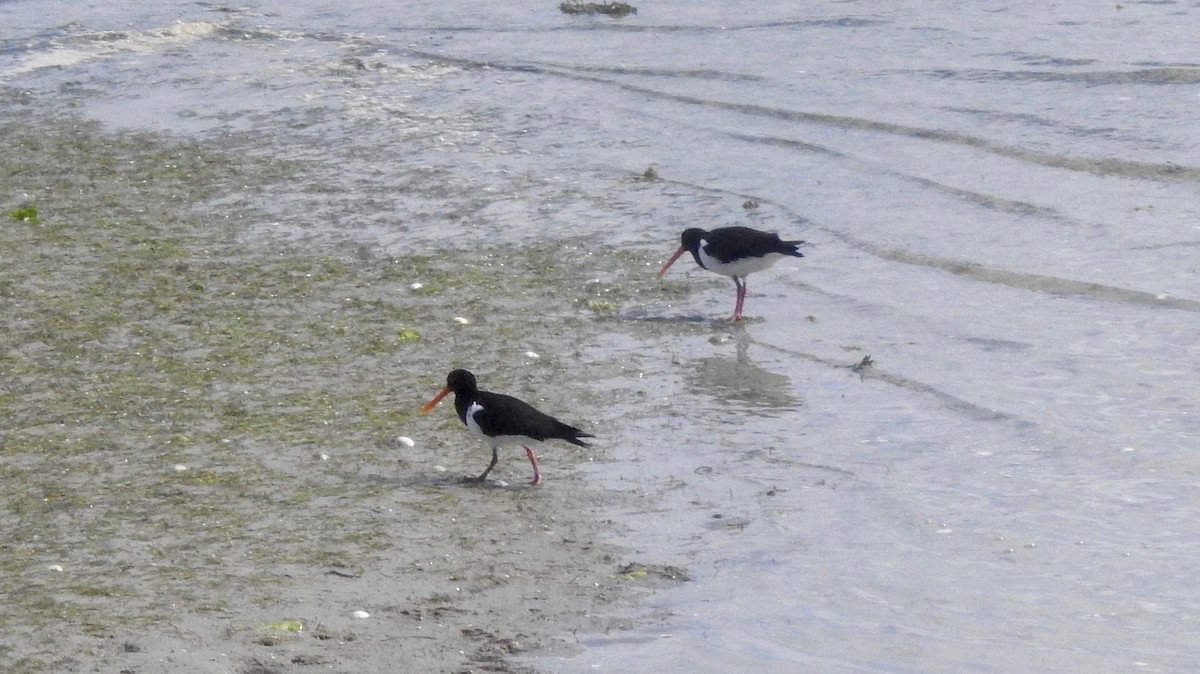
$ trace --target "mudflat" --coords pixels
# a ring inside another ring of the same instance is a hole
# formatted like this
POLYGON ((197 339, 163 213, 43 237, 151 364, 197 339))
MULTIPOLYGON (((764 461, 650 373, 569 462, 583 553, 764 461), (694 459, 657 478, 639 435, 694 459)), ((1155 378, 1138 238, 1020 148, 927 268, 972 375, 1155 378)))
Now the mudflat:
MULTIPOLYGON (((605 330, 606 304, 587 300, 584 275, 555 244, 398 256, 355 243, 243 235, 264 213, 252 192, 301 168, 150 134, 113 134, 74 119, 39 119, 32 111, 0 124, 0 170, 16 191, 5 198, 0 275, 0 412, 0 507, 8 540, 3 558, 0 658, 9 672, 527 671, 522 656, 571 652, 574 633, 607 631, 622 625, 620 606, 653 582, 603 536, 619 525, 602 515, 632 496, 591 485, 576 467, 604 457, 604 397, 568 376, 575 347, 605 330), (547 445, 541 449, 546 483, 531 488, 523 455, 502 456, 493 481, 480 487, 459 481, 484 466, 489 453, 465 432, 450 405, 418 418, 418 408, 439 388, 451 366, 487 370, 502 370, 484 384, 532 400, 599 435, 594 449, 547 445), (534 334, 539 352, 521 350, 521 336, 534 334)), ((591 375, 620 363, 591 362, 591 375)))

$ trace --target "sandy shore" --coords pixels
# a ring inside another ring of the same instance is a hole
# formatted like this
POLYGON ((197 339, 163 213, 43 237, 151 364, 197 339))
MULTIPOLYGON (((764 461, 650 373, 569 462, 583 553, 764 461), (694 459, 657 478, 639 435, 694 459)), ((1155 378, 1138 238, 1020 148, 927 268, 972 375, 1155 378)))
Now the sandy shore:
POLYGON ((10 544, 4 559, 1 658, 7 672, 40 672, 527 671, 522 658, 572 652, 573 634, 619 629, 623 606, 659 581, 678 582, 677 574, 631 573, 624 551, 599 541, 619 525, 605 517, 630 496, 587 483, 576 467, 604 458, 603 396, 561 373, 585 366, 594 377, 619 367, 615 362, 576 363, 577 345, 604 330, 605 303, 594 303, 563 245, 397 257, 357 244, 243 237, 264 215, 255 187, 308 170, 149 135, 108 135, 85 123, 39 119, 31 111, 0 125, 3 170, 18 190, 4 204, 0 366, 3 370, 0 509, 10 544), (546 484, 528 487, 528 464, 517 454, 502 457, 493 486, 464 486, 458 479, 486 466, 487 454, 462 428, 449 405, 421 418, 416 413, 455 365, 479 370, 486 386, 521 396, 599 435, 595 450, 547 445, 542 452, 546 484), (538 354, 523 352, 521 337, 535 334, 538 354))

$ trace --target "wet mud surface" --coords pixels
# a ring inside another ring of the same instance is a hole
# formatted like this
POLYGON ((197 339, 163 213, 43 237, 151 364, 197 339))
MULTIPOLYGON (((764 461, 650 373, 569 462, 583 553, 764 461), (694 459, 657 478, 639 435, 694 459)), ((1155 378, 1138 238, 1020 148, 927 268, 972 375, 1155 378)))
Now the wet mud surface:
MULTIPOLYGON (((0 513, 8 540, 3 558, 0 656, 9 671, 241 672, 332 671, 528 671, 515 656, 571 652, 573 632, 602 633, 621 626, 620 608, 644 591, 686 580, 683 570, 667 574, 650 559, 632 559, 602 538, 623 526, 598 514, 621 509, 632 493, 592 486, 576 467, 604 459, 611 390, 580 387, 580 372, 597 381, 620 375, 624 364, 603 351, 589 361, 582 346, 619 328, 612 289, 571 262, 580 253, 571 242, 403 257, 355 243, 244 236, 246 212, 213 205, 302 169, 147 134, 107 134, 75 119, 48 120, 29 115, 0 124, 0 171, 18 190, 3 203, 0 334, 0 481, 0 513), (484 387, 516 394, 597 434, 593 450, 549 444, 540 450, 546 483, 529 488, 523 456, 504 454, 488 486, 460 483, 487 463, 487 451, 466 433, 448 404, 421 418, 418 410, 458 365, 477 369, 484 387)), ((647 274, 640 292, 679 295, 681 285, 656 284, 647 274)), ((660 333, 662 325, 632 322, 632 329, 660 333)))
POLYGON ((406 8, 404 21, 370 3, 92 5, 0 2, 0 110, 0 531, 8 539, 0 560, 0 670, 22 672, 692 671, 753 672, 1014 671, 1185 672, 1196 662, 1197 566, 1197 286, 1193 56, 1177 35, 1188 8, 1153 2, 1080 12, 1070 5, 937 13, 922 3, 651 7, 619 20, 565 15, 555 6, 436 3, 406 8), (447 406, 416 415, 456 366, 475 371, 483 388, 515 395, 598 436, 591 450, 553 443, 538 449, 545 484, 533 490, 521 451, 503 453, 489 486, 464 486, 489 460, 447 406), (751 278, 744 323, 732 327, 733 283, 684 261, 654 278, 684 228, 744 225, 808 241, 804 255, 751 278))

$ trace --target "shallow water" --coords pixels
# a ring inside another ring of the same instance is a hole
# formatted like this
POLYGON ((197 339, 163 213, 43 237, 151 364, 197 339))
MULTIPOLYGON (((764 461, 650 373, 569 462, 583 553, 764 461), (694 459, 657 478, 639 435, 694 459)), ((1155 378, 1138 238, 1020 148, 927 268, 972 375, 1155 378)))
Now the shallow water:
MULTIPOLYGON (((362 243, 390 255, 551 241, 568 244, 593 281, 585 291, 616 306, 594 338, 562 357, 563 376, 579 375, 599 404, 585 413, 612 460, 588 467, 592 483, 644 496, 617 513, 609 539, 643 557, 688 569, 691 581, 651 593, 626 628, 577 638, 577 652, 531 662, 548 671, 669 671, 703 660, 706 671, 1180 671, 1200 659, 1196 437, 1200 434, 1197 121, 1197 7, 1179 1, 1080 6, 900 3, 655 4, 623 20, 563 16, 554 4, 486 6, 446 3, 381 16, 372 4, 251 3, 239 9, 191 4, 138 11, 11 1, 0 6, 0 81, 13 105, 47 105, 124 131, 155 129, 298 168, 294 181, 234 184, 209 207, 232 216, 237 236, 362 243), (744 224, 807 239, 806 256, 752 277, 744 327, 714 321, 732 312, 733 284, 680 262, 652 294, 652 275, 684 227, 744 224)), ((552 352, 561 339, 530 334, 552 352)))

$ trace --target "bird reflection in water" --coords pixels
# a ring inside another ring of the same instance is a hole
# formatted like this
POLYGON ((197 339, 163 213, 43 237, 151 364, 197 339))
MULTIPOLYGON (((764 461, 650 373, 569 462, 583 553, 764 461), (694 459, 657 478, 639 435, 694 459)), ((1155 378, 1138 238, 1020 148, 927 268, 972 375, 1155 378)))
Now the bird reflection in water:
POLYGON ((693 390, 706 392, 723 405, 742 408, 751 413, 766 416, 774 416, 794 410, 804 405, 804 398, 794 393, 789 377, 768 371, 758 366, 749 356, 750 338, 744 330, 739 330, 725 338, 714 338, 714 344, 730 339, 735 342, 735 356, 718 355, 697 359, 689 364, 685 373, 685 379, 693 390))

